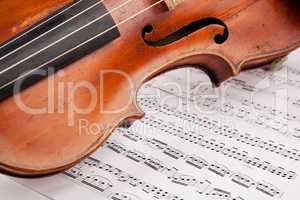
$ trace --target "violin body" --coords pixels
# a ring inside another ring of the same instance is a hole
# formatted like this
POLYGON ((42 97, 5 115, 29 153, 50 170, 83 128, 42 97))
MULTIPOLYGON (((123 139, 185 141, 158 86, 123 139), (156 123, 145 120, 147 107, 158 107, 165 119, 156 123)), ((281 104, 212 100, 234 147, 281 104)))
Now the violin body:
MULTIPOLYGON (((98 0, 110 17, 110 22, 114 22, 115 37, 100 47, 68 64, 57 72, 31 85, 17 94, 6 96, 0 103, 0 170, 4 173, 25 177, 33 177, 53 174, 69 168, 99 148, 122 121, 126 119, 137 119, 143 117, 143 112, 139 108, 136 101, 136 94, 143 83, 161 73, 186 65, 192 65, 207 72, 213 83, 219 85, 229 78, 238 74, 243 70, 263 65, 285 56, 300 45, 300 2, 291 0, 228 0, 224 1, 214 0, 207 1, 193 0, 185 0, 170 9, 168 1, 142 0, 133 0, 125 5, 126 0, 98 0), (88 124, 98 124, 95 131, 81 127, 88 124)), ((39 22, 66 8, 66 6, 74 4, 71 0, 40 0, 20 1, 1 0, 0 5, 0 40, 3 44, 21 35, 39 22)))

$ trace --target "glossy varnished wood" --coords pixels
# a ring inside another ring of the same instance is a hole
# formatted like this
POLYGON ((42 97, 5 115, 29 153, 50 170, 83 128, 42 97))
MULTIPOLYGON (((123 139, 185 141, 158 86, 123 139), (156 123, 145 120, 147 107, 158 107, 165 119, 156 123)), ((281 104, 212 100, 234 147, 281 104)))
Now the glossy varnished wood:
POLYGON ((0 23, 0 43, 4 42, 8 39, 23 31, 30 26, 35 23, 42 19, 71 2, 71 0, 57 0, 47 1, 29 0, 27 1, 0 1, 1 18, 0 23))
MULTIPOLYGON (((137 16, 128 22, 119 26, 121 37, 115 40, 101 49, 62 70, 59 74, 54 74, 54 89, 60 84, 76 83, 87 81, 96 87, 99 97, 95 108, 86 114, 74 114, 74 125, 68 124, 70 100, 80 107, 86 107, 90 102, 91 97, 88 91, 84 89, 79 89, 73 99, 68 99, 68 92, 65 93, 64 112, 57 112, 57 108, 50 113, 33 115, 22 111, 11 97, 0 104, 0 168, 5 172, 20 176, 32 177, 54 173, 68 168, 98 148, 102 144, 121 121, 127 118, 141 118, 143 113, 136 104, 136 94, 142 83, 160 73, 186 64, 201 66, 210 76, 216 86, 231 76, 238 74, 242 69, 259 65, 284 56, 300 45, 300 22, 299 5, 296 1, 266 0, 234 0, 220 1, 216 0, 202 1, 195 6, 195 0, 186 0, 172 11, 168 11, 166 5, 161 4, 137 16), (214 35, 223 33, 225 27, 218 25, 211 25, 169 45, 161 47, 153 47, 146 44, 141 35, 143 28, 150 23, 154 28, 153 32, 147 35, 148 40, 155 40, 166 36, 182 27, 195 21, 206 17, 213 17, 223 20, 228 27, 230 32, 228 40, 222 44, 215 44, 214 35), (103 129, 98 135, 79 130, 79 121, 83 119, 91 123, 98 123, 103 129), (99 74, 108 70, 118 70, 128 75, 132 81, 132 85, 122 76, 115 75, 100 81, 99 74), (101 109, 115 111, 109 113, 99 112, 101 109)), ((11 17, 4 22, 0 21, 0 41, 6 41, 16 32, 14 28, 29 18, 39 18, 41 13, 63 6, 67 1, 50 1, 34 0, 25 7, 24 15, 13 14, 1 5, 8 5, 17 12, 21 7, 17 4, 23 2, 18 0, 13 3, 8 0, 1 0, 0 13, 11 17), (40 9, 35 10, 35 5, 41 5, 40 9)), ((48 106, 48 80, 44 80, 22 92, 21 96, 26 105, 36 108, 48 106)), ((119 23, 155 2, 151 0, 133 0, 132 2, 118 10, 111 13, 116 23, 119 23)), ((109 10, 126 0, 105 0, 104 3, 109 10)), ((54 104, 58 105, 62 99, 54 99, 54 104)), ((54 96, 58 95, 55 89, 54 96)))

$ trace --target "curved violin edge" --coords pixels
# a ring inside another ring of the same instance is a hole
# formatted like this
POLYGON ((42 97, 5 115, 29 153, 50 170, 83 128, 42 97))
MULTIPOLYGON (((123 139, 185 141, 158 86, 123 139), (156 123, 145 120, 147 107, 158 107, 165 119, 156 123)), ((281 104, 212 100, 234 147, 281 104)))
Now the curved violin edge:
POLYGON ((223 55, 212 51, 196 51, 190 53, 184 54, 172 60, 160 67, 156 70, 145 76, 143 80, 141 85, 146 82, 159 75, 167 72, 173 70, 180 68, 184 68, 186 66, 193 66, 206 73, 209 77, 211 81, 214 85, 219 86, 223 82, 236 74, 235 68, 233 63, 223 55))
MULTIPOLYGON (((1 116, 0 125, 1 129, 0 140, 0 171, 14 176, 30 178, 50 175, 68 169, 95 151, 104 143, 114 130, 126 118, 141 118, 143 114, 136 102, 136 95, 139 89, 144 82, 164 72, 187 65, 198 66, 207 73, 215 85, 219 85, 230 77, 238 74, 241 70, 268 63, 287 54, 300 44, 299 42, 293 43, 296 39, 300 38, 297 18, 298 9, 292 16, 288 9, 283 12, 277 11, 282 8, 288 8, 292 6, 284 6, 286 1, 236 1, 232 0, 223 1, 211 0, 195 6, 192 1, 187 1, 169 14, 161 8, 153 9, 133 19, 132 23, 119 27, 121 35, 119 39, 64 69, 65 76, 60 79, 61 83, 88 81, 94 85, 97 91, 100 91, 99 76, 99 71, 110 69, 122 71, 132 78, 136 87, 133 92, 121 77, 105 81, 105 107, 117 109, 123 106, 125 101, 134 96, 128 109, 113 115, 108 115, 98 112, 100 105, 87 115, 75 114, 75 120, 81 118, 104 125, 111 125, 96 136, 88 134, 79 135, 78 127, 68 127, 68 113, 50 113, 33 116, 24 112, 18 107, 12 98, 0 103, 1 116), (146 41, 156 41, 157 37, 163 35, 167 36, 174 31, 171 29, 183 30, 179 27, 186 27, 182 23, 186 25, 206 17, 221 17, 229 32, 228 40, 223 44, 216 44, 213 39, 218 34, 224 33, 224 26, 213 24, 194 31, 187 35, 176 32, 185 37, 179 37, 170 44, 163 41, 158 43, 165 45, 153 45, 158 47, 148 46, 146 41), (156 20, 160 23, 155 25, 156 30, 151 38, 142 38, 141 34, 144 26, 156 20), (267 20, 272 22, 265 23, 265 14, 268 14, 267 20)), ((21 92, 26 102, 35 107, 47 104, 47 80, 44 80, 21 92)), ((119 12, 113 13, 114 20, 119 22, 150 4, 150 0, 139 0, 133 7, 128 6, 119 12)), ((91 99, 87 92, 80 91, 73 100, 84 105, 91 99)), ((118 0, 111 0, 104 3, 109 10, 118 4, 118 0)), ((64 2, 68 0, 54 0, 57 2, 64 2)), ((42 4, 42 0, 34 0, 42 4)), ((55 74, 55 79, 59 76, 55 74)))
POLYGON ((282 49, 275 51, 271 51, 268 53, 249 57, 241 62, 237 67, 237 74, 244 70, 256 68, 269 64, 276 60, 281 59, 285 57, 298 48, 299 48, 300 44, 300 41, 298 41, 284 49, 282 49))
POLYGON ((192 52, 184 55, 166 63, 160 67, 156 67, 156 70, 144 75, 144 77, 138 85, 132 103, 124 113, 124 114, 117 119, 117 121, 111 123, 111 127, 104 133, 87 149, 76 157, 71 161, 64 161, 65 165, 57 164, 58 167, 43 169, 36 169, 26 168, 23 166, 18 167, 18 165, 8 165, 4 163, 0 163, 0 170, 1 172, 12 176, 26 178, 35 178, 52 175, 68 169, 72 167, 85 158, 95 152, 98 148, 102 146, 103 144, 112 133, 124 120, 129 119, 141 119, 144 115, 143 111, 139 108, 136 97, 140 87, 142 87, 143 83, 155 77, 160 74, 174 69, 183 67, 185 65, 190 65, 195 66, 204 71, 208 74, 214 84, 218 85, 225 80, 230 77, 234 74, 232 64, 223 56, 216 53, 210 52, 192 52))
MULTIPOLYGON (((9 166, 4 163, 0 163, 0 172, 11 176, 25 178, 36 178, 53 175, 68 169, 72 167, 99 149, 116 128, 125 120, 129 118, 132 119, 141 119, 144 115, 143 111, 139 107, 137 101, 137 96, 138 90, 144 83, 157 76, 161 74, 177 68, 181 68, 185 66, 185 65, 194 66, 205 72, 210 78, 213 83, 218 86, 223 82, 229 78, 239 73, 235 70, 236 68, 232 62, 223 55, 217 53, 211 52, 206 52, 196 51, 184 55, 166 63, 155 70, 146 75, 137 88, 136 92, 135 97, 132 104, 128 110, 128 112, 118 119, 117 122, 113 123, 111 129, 106 131, 102 136, 83 153, 71 162, 66 162, 66 164, 58 167, 39 170, 38 169, 20 168, 16 166, 9 166)), ((274 57, 270 56, 270 61, 279 56, 274 57)), ((267 57, 265 55, 262 60, 265 62, 267 57)), ((259 61, 260 63, 263 61, 259 61)))
MULTIPOLYGON (((0 171, 11 176, 27 178, 36 178, 51 175, 69 169, 85 158, 90 155, 103 145, 103 144, 115 129, 121 124, 123 120, 130 118, 134 118, 138 119, 143 117, 144 115, 137 102, 137 94, 140 87, 147 81, 163 73, 177 68, 181 68, 186 65, 194 66, 204 71, 210 78, 212 82, 217 86, 229 78, 238 74, 240 72, 235 70, 239 67, 234 64, 224 55, 213 50, 208 50, 198 49, 178 56, 157 67, 149 67, 145 69, 153 68, 152 72, 144 69, 146 68, 138 68, 141 70, 144 78, 138 81, 138 86, 133 99, 132 103, 122 116, 119 116, 117 120, 111 123, 111 128, 107 130, 87 149, 71 161, 65 161, 63 165, 57 165, 58 167, 43 169, 33 169, 21 167, 18 168, 17 165, 10 166, 0 162, 0 171)), ((248 63, 244 61, 242 66, 253 66, 255 63, 260 64, 270 62, 273 60, 290 52, 293 48, 289 48, 289 49, 267 55, 250 59, 248 63)))
POLYGON ((90 146, 90 148, 84 153, 76 159, 73 161, 61 166, 53 168, 38 170, 39 169, 19 168, 15 166, 10 166, 3 163, 0 163, 0 173, 4 174, 18 178, 38 178, 50 176, 64 171, 71 168, 92 154, 100 148, 107 140, 116 128, 120 126, 124 120, 128 119, 135 120, 140 119, 144 116, 144 112, 136 105, 132 104, 128 110, 128 113, 121 117, 119 121, 115 123, 112 124, 116 124, 110 128, 112 129, 109 130, 98 139, 97 142, 90 146))

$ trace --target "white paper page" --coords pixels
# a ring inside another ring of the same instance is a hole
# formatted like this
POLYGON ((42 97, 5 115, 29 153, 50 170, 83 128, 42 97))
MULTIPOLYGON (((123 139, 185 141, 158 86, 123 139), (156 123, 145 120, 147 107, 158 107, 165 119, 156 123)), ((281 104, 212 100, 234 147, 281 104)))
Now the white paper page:
POLYGON ((219 88, 213 89, 206 75, 195 69, 183 69, 168 73, 153 80, 144 87, 139 96, 140 107, 146 112, 145 118, 134 123, 129 129, 121 128, 116 131, 104 146, 90 157, 65 173, 47 178, 30 180, 14 179, 21 184, 52 199, 75 199, 142 200, 160 199, 171 200, 210 200, 214 199, 247 200, 271 200, 275 199, 290 200, 295 200, 299 198, 300 173, 300 50, 290 56, 282 69, 278 71, 270 71, 258 70, 243 72, 240 76, 232 78, 219 88))
POLYGON ((30 188, 23 186, 15 182, 15 181, 4 175, 0 175, 0 199, 3 200, 28 200, 47 200, 48 198, 43 196, 43 194, 40 194, 31 190, 30 188))

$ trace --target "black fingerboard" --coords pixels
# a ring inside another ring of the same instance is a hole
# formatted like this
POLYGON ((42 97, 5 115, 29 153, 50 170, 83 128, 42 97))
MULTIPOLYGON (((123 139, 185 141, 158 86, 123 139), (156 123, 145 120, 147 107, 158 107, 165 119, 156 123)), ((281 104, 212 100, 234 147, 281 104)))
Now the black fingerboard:
POLYGON ((21 85, 21 89, 25 89, 40 80, 48 76, 48 69, 52 68, 56 71, 66 66, 88 54, 102 47, 120 36, 118 29, 114 21, 109 12, 99 0, 83 0, 77 1, 59 10, 55 13, 0 46, 0 101, 14 94, 15 85, 21 85))

